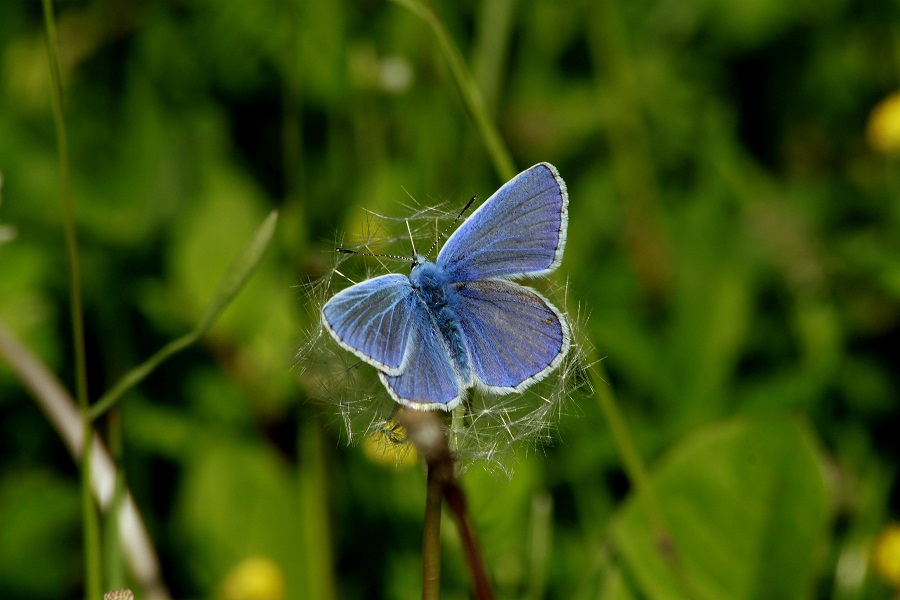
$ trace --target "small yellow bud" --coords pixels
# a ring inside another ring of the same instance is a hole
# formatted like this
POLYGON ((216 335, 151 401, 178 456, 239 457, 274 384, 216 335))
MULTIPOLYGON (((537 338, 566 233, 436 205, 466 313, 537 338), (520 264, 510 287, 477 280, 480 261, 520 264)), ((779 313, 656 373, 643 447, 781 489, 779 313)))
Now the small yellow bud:
POLYGON ((883 100, 874 107, 870 115, 867 128, 867 139, 870 146, 877 151, 888 153, 900 153, 900 92, 895 92, 883 100))
POLYGON ((872 559, 875 569, 881 576, 895 587, 900 588, 900 524, 895 523, 887 526, 882 532, 875 546, 872 559))
POLYGON ((282 600, 285 596, 285 585, 283 573, 278 565, 269 558, 258 556, 246 558, 237 564, 225 577, 220 585, 218 597, 222 600, 282 600))

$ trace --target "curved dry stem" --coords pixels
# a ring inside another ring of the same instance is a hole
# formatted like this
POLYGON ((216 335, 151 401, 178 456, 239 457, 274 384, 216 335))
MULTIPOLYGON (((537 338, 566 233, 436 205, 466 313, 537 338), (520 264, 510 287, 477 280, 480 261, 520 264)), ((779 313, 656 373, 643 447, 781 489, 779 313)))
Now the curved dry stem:
MULTIPOLYGON (((31 393, 76 460, 80 459, 83 447, 84 432, 76 403, 51 371, 0 323, 0 357, 4 358, 23 384, 31 393)), ((132 574, 144 591, 143 596, 149 600, 172 600, 162 579, 159 560, 130 491, 125 490, 119 510, 119 539, 132 574)), ((114 462, 99 436, 94 433, 93 438, 90 466, 91 478, 90 482, 93 496, 103 511, 109 510, 113 501, 116 477, 114 462)))

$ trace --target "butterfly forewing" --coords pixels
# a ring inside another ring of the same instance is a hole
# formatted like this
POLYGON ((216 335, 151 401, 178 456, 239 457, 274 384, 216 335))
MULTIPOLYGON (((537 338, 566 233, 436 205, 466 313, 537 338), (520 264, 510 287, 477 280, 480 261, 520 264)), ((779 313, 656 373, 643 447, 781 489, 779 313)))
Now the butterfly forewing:
POLYGON ((338 343, 380 370, 395 375, 401 371, 414 317, 422 311, 408 277, 396 273, 370 279, 352 286, 335 295, 322 309, 323 320, 327 328, 338 343))
POLYGON ((461 284, 454 308, 459 317, 468 347, 474 373, 483 384, 497 392, 518 391, 541 379, 558 365, 569 349, 569 330, 564 318, 555 307, 535 291, 512 282, 501 280, 488 280, 461 284))
POLYGON ((460 282, 500 277, 513 277, 541 275, 555 269, 561 260, 566 238, 568 195, 565 185, 555 168, 547 163, 539 163, 516 176, 498 190, 462 224, 446 242, 437 259, 437 265, 446 270, 452 280, 460 282))

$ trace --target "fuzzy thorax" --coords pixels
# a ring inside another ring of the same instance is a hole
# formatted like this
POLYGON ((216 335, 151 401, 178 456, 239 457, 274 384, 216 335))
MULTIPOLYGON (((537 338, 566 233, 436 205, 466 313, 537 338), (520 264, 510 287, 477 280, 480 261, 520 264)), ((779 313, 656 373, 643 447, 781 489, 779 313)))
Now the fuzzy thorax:
POLYGON ((472 383, 471 363, 465 342, 458 313, 454 309, 455 300, 458 294, 458 284, 451 281, 447 273, 420 255, 416 255, 410 276, 410 280, 414 289, 423 303, 430 317, 437 328, 463 382, 468 385, 472 383))

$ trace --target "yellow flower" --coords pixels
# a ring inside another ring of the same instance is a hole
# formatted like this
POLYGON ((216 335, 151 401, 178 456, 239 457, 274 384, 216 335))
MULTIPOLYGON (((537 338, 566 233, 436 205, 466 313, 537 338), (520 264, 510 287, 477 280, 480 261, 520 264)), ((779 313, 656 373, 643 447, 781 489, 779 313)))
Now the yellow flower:
POLYGON ((367 458, 373 462, 391 466, 403 467, 417 464, 418 460, 417 454, 414 448, 406 439, 406 433, 403 427, 395 422, 391 421, 382 429, 369 433, 363 440, 363 450, 367 458))
POLYGON ((895 92, 876 105, 870 115, 867 128, 867 137, 869 145, 875 150, 887 153, 900 153, 900 92, 895 92))
POLYGON ((282 600, 285 596, 285 585, 283 573, 278 565, 271 559, 260 556, 247 557, 237 564, 225 577, 220 585, 218 597, 222 600, 282 600))
POLYGON ((881 576, 895 587, 900 588, 900 524, 893 523, 887 526, 882 532, 876 543, 873 554, 873 562, 875 569, 881 576))

